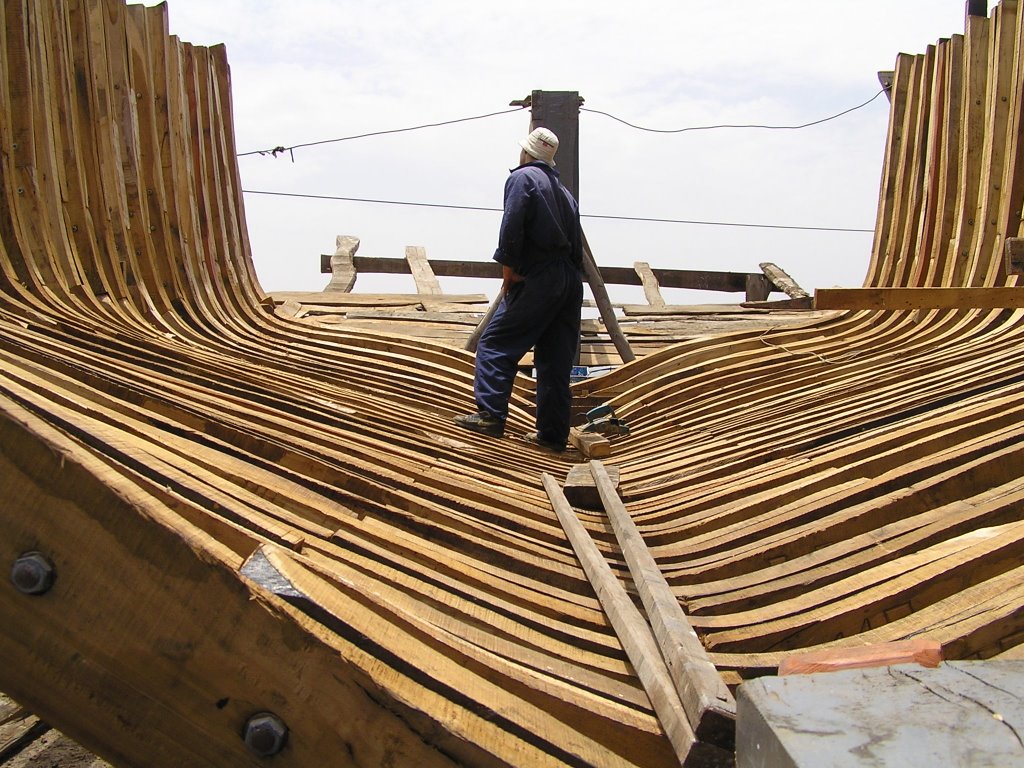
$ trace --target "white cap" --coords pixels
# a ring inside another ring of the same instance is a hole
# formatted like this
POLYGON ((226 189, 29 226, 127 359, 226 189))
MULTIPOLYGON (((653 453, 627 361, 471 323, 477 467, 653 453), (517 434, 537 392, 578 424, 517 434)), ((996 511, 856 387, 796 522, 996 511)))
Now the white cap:
POLYGON ((525 138, 519 141, 519 145, 531 156, 552 166, 556 165, 553 159, 558 147, 559 141, 556 135, 548 129, 543 127, 537 127, 525 138))

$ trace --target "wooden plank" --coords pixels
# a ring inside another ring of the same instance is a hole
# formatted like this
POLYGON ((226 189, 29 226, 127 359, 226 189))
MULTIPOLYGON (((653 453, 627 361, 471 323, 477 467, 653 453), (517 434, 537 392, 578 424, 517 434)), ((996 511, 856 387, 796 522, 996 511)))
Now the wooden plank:
POLYGON ((794 279, 780 267, 770 262, 764 262, 759 265, 762 271, 775 288, 785 293, 792 299, 800 299, 809 298, 810 294, 797 284, 794 279))
POLYGON ((621 643, 648 695, 667 737, 672 744, 681 765, 702 765, 709 755, 715 755, 720 751, 716 748, 701 744, 697 739, 687 719, 667 669, 648 626, 613 573, 588 533, 576 516, 554 478, 549 473, 542 473, 543 484, 557 516, 621 643))
POLYGON ((607 515, 629 568, 635 586, 641 597, 658 645, 691 727, 699 739, 730 749, 734 745, 736 707, 735 702, 654 559, 600 461, 590 461, 590 467, 607 515))
POLYGON ((817 289, 815 293, 815 308, 821 310, 843 309, 848 310, 908 310, 931 309, 985 309, 1024 308, 1024 289, 1011 287, 961 287, 957 288, 851 288, 817 289))
POLYGON ((634 269, 639 277, 643 286, 644 293, 649 305, 656 307, 660 307, 665 305, 665 300, 661 294, 659 284, 648 262, 634 262, 634 269))
POLYGON ((425 248, 418 246, 407 246, 405 250, 406 258, 417 288, 417 293, 428 295, 438 295, 442 293, 441 287, 427 260, 425 248))

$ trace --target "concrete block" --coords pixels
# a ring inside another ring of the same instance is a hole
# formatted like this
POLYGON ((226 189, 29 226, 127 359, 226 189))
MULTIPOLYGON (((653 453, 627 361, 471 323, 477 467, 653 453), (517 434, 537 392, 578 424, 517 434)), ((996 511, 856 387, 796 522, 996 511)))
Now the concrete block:
POLYGON ((974 662, 947 662, 932 670, 915 664, 817 674, 762 678, 742 684, 737 690, 737 768, 936 768, 940 766, 970 766, 974 768, 1004 768, 1024 765, 1024 661, 982 661, 974 662))

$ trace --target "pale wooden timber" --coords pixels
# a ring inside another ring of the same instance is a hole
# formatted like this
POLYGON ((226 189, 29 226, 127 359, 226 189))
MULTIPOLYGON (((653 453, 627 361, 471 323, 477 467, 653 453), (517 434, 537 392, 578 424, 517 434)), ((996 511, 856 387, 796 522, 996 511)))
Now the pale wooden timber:
POLYGON ((811 295, 798 285, 788 273, 778 266, 769 262, 763 262, 759 265, 764 274, 774 287, 783 292, 792 299, 802 299, 807 298, 811 295))
POLYGON ((482 294, 446 294, 435 299, 418 294, 363 294, 357 293, 276 291, 268 294, 275 303, 283 303, 287 301, 295 301, 305 304, 316 304, 324 306, 347 307, 408 307, 425 306, 432 301, 439 301, 449 304, 487 304, 487 297, 482 294))
POLYGON ((691 727, 697 738, 731 749, 735 739, 736 703, 711 661, 624 505, 621 501, 601 461, 591 460, 590 468, 606 513, 627 563, 636 589, 640 595, 660 650, 691 727))
POLYGON ((424 248, 419 246, 407 246, 405 250, 407 262, 419 293, 424 294, 438 295, 443 293, 441 287, 434 274, 426 257, 426 252, 424 248))
POLYGON ((674 687, 669 672, 647 625, 571 508, 556 481, 550 474, 542 473, 542 480, 552 505, 598 597, 653 705, 661 723, 678 756, 681 765, 704 765, 717 749, 703 745, 697 739, 674 687))
POLYGON ((634 269, 642 282, 644 293, 649 305, 653 307, 659 307, 664 306, 666 302, 661 294, 659 283, 650 266, 647 262, 634 262, 634 269))
POLYGON ((360 245, 360 239, 350 236, 340 235, 336 236, 336 252, 330 257, 329 270, 332 276, 324 291, 342 291, 347 292, 351 290, 355 283, 357 275, 353 260, 354 256, 360 245))
POLYGON ((822 310, 834 309, 865 310, 968 309, 1024 308, 1024 289, 1013 287, 964 287, 960 288, 870 288, 848 289, 818 289, 815 293, 815 308, 822 310))

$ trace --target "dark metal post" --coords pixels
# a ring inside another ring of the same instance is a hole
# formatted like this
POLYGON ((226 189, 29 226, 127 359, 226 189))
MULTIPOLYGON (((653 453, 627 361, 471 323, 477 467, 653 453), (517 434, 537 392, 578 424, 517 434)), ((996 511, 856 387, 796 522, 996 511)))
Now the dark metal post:
POLYGON ((579 202, 579 111, 582 101, 578 92, 561 92, 533 91, 531 95, 531 130, 538 127, 546 127, 555 133, 559 140, 559 147, 555 156, 555 160, 561 181, 579 202))

